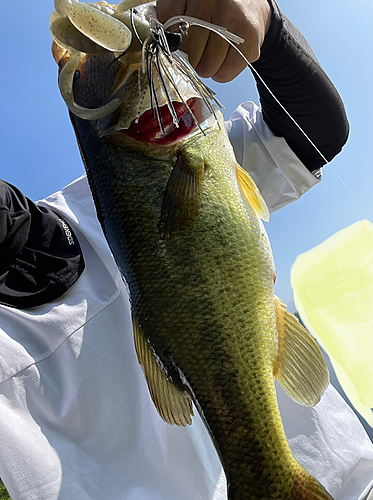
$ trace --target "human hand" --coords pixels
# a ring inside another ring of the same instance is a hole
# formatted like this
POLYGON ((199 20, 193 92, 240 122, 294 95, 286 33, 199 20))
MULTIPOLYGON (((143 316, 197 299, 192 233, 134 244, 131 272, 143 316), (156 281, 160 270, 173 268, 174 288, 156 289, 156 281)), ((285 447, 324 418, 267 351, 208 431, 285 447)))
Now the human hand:
MULTIPOLYGON (((267 0, 157 0, 157 13, 159 21, 164 23, 173 16, 182 15, 188 15, 226 28, 231 32, 246 40, 238 47, 251 63, 255 61, 260 57, 260 49, 270 25, 271 17, 271 8, 267 0)), ((221 83, 227 82, 232 80, 245 69, 246 64, 242 57, 224 40, 216 34, 204 28, 194 26, 189 29, 189 34, 183 37, 181 49, 188 54, 190 62, 200 76, 204 78, 210 78, 221 83)))

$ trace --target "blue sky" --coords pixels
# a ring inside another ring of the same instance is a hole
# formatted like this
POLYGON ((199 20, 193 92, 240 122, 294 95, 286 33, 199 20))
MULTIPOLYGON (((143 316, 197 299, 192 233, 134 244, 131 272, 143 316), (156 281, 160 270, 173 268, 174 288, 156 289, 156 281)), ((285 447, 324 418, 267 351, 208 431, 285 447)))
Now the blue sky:
MULTIPOLYGON (((40 0, 36 2, 20 0, 15 8, 13 2, 3 2, 0 40, 2 49, 0 79, 1 138, 0 161, 2 178, 17 185, 32 199, 39 199, 59 189, 83 173, 83 167, 65 105, 59 94, 56 81, 56 66, 50 54, 49 14, 53 9, 53 1, 40 0)), ((373 214, 371 143, 373 128, 371 121, 373 106, 369 92, 373 78, 371 49, 373 45, 372 25, 373 7, 371 0, 357 0, 350 2, 335 0, 281 0, 280 6, 285 14, 299 27, 308 40, 321 63, 341 94, 346 106, 351 126, 350 138, 342 153, 330 164, 363 205, 373 214)), ((300 200, 273 215, 267 227, 273 247, 278 274, 276 292, 287 304, 293 300, 290 284, 290 268, 298 254, 320 243, 336 231, 364 218, 373 218, 354 198, 327 165, 324 169, 323 181, 300 200)), ((243 100, 259 101, 251 72, 247 70, 231 84, 220 85, 211 82, 226 110, 226 117, 243 100)))
MULTIPOLYGON (((324 168, 323 181, 298 201, 274 214, 266 226, 271 240, 278 274, 276 292, 284 302, 291 303, 293 299, 290 283, 290 269, 297 255, 317 245, 337 231, 367 217, 373 222, 373 163, 370 150, 373 140, 373 104, 370 94, 373 78, 372 59, 373 36, 372 32, 373 4, 372 0, 356 0, 349 2, 342 0, 278 0, 281 9, 305 35, 322 65, 338 89, 345 103, 351 127, 350 138, 342 153, 324 168), (359 201, 354 198, 332 170, 336 171, 359 201)), ((53 7, 53 0, 20 0, 16 2, 1 2, 2 27, 0 31, 1 60, 0 79, 1 140, 0 155, 1 177, 21 188, 26 195, 33 199, 39 199, 59 189, 83 173, 83 167, 65 105, 57 89, 57 69, 50 53, 51 38, 49 33, 48 20, 53 7)), ((217 91, 219 100, 226 106, 226 117, 243 100, 259 101, 251 72, 247 70, 231 84, 220 85, 209 83, 217 91)))

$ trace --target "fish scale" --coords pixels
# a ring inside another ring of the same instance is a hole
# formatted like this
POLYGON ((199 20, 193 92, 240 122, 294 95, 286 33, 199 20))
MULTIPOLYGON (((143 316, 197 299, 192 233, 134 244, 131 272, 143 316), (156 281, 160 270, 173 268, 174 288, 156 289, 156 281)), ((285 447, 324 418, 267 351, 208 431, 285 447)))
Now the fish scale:
MULTIPOLYGON (((278 347, 273 288, 274 265, 267 236, 260 220, 240 192, 232 165, 232 154, 225 144, 226 139, 221 132, 210 132, 198 139, 198 152, 202 155, 212 146, 220 146, 219 153, 206 153, 214 169, 206 168, 203 187, 203 199, 200 215, 186 228, 162 237, 159 227, 164 194, 179 150, 170 150, 168 157, 159 159, 148 156, 147 147, 134 151, 131 146, 137 142, 127 138, 128 146, 118 146, 107 141, 91 141, 81 146, 90 182, 103 228, 129 289, 134 314, 145 336, 150 342, 165 369, 171 374, 177 370, 181 372, 216 444, 229 483, 229 498, 242 500, 308 498, 314 497, 293 495, 299 478, 304 476, 304 483, 309 483, 310 477, 295 460, 286 441, 277 404, 273 376, 278 347)), ((89 128, 88 123, 75 118, 78 136, 85 137, 89 128)), ((315 482, 322 495, 327 493, 315 482)))
POLYGON ((61 0, 58 4, 62 10, 51 15, 51 30, 54 41, 53 54, 60 67, 60 90, 69 108, 101 225, 128 288, 132 307, 135 345, 153 400, 162 418, 170 424, 185 425, 192 423, 192 401, 206 423, 221 459, 228 481, 228 500, 331 500, 330 496, 318 482, 307 473, 293 457, 285 436, 277 403, 274 382, 274 375, 289 396, 300 404, 313 405, 318 402, 328 383, 327 369, 318 346, 274 294, 273 285, 275 272, 270 244, 260 217, 267 219, 267 208, 251 178, 236 162, 223 122, 212 95, 180 55, 169 54, 165 58, 158 43, 150 36, 146 10, 136 12, 137 37, 125 11, 126 3, 120 5, 121 16, 115 19, 92 8, 61 0), (106 50, 100 40, 109 40, 107 33, 119 26, 130 46, 123 54, 115 53, 115 43, 106 50), (165 116, 166 130, 161 135, 155 116, 165 116), (174 113, 181 127, 173 129, 166 110, 174 113), (75 15, 80 16, 78 29, 71 24, 75 15), (162 103, 151 112, 148 107, 157 100, 162 103), (127 19, 127 28, 122 27, 118 19, 127 19), (89 25, 91 15, 97 23, 89 25))

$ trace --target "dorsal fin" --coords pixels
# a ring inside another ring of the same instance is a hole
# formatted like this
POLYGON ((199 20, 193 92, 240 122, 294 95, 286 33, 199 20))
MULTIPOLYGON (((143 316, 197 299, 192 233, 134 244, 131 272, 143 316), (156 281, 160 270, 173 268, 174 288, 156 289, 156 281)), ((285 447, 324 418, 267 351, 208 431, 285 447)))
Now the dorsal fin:
POLYGON ((132 317, 136 350, 139 362, 142 367, 148 386, 151 397, 160 415, 164 421, 172 425, 185 426, 192 423, 193 409, 191 398, 186 392, 182 392, 173 382, 169 380, 164 372, 159 365, 154 355, 150 345, 146 339, 133 313, 132 317))
POLYGON ((270 216, 268 208, 260 192, 255 183, 249 174, 238 164, 236 164, 236 174, 238 183, 243 194, 252 208, 260 218, 267 222, 269 221, 270 216))
POLYGON ((275 298, 279 348, 274 373, 277 380, 285 391, 293 400, 302 405, 309 406, 313 406, 317 404, 329 383, 329 372, 321 351, 316 342, 299 322, 293 314, 286 310, 286 306, 277 297, 275 298))

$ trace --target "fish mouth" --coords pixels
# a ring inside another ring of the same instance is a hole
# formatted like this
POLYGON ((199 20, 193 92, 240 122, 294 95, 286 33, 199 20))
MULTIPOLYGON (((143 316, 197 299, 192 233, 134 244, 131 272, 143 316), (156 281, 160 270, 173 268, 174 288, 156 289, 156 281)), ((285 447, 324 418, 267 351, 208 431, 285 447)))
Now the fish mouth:
POLYGON ((138 118, 132 121, 128 129, 121 129, 120 133, 141 142, 147 142, 160 145, 168 145, 178 141, 184 138, 196 130, 202 118, 200 99, 193 97, 186 101, 187 106, 181 102, 171 102, 177 117, 177 122, 172 115, 168 105, 161 106, 158 110, 158 116, 154 109, 149 109, 138 118))

